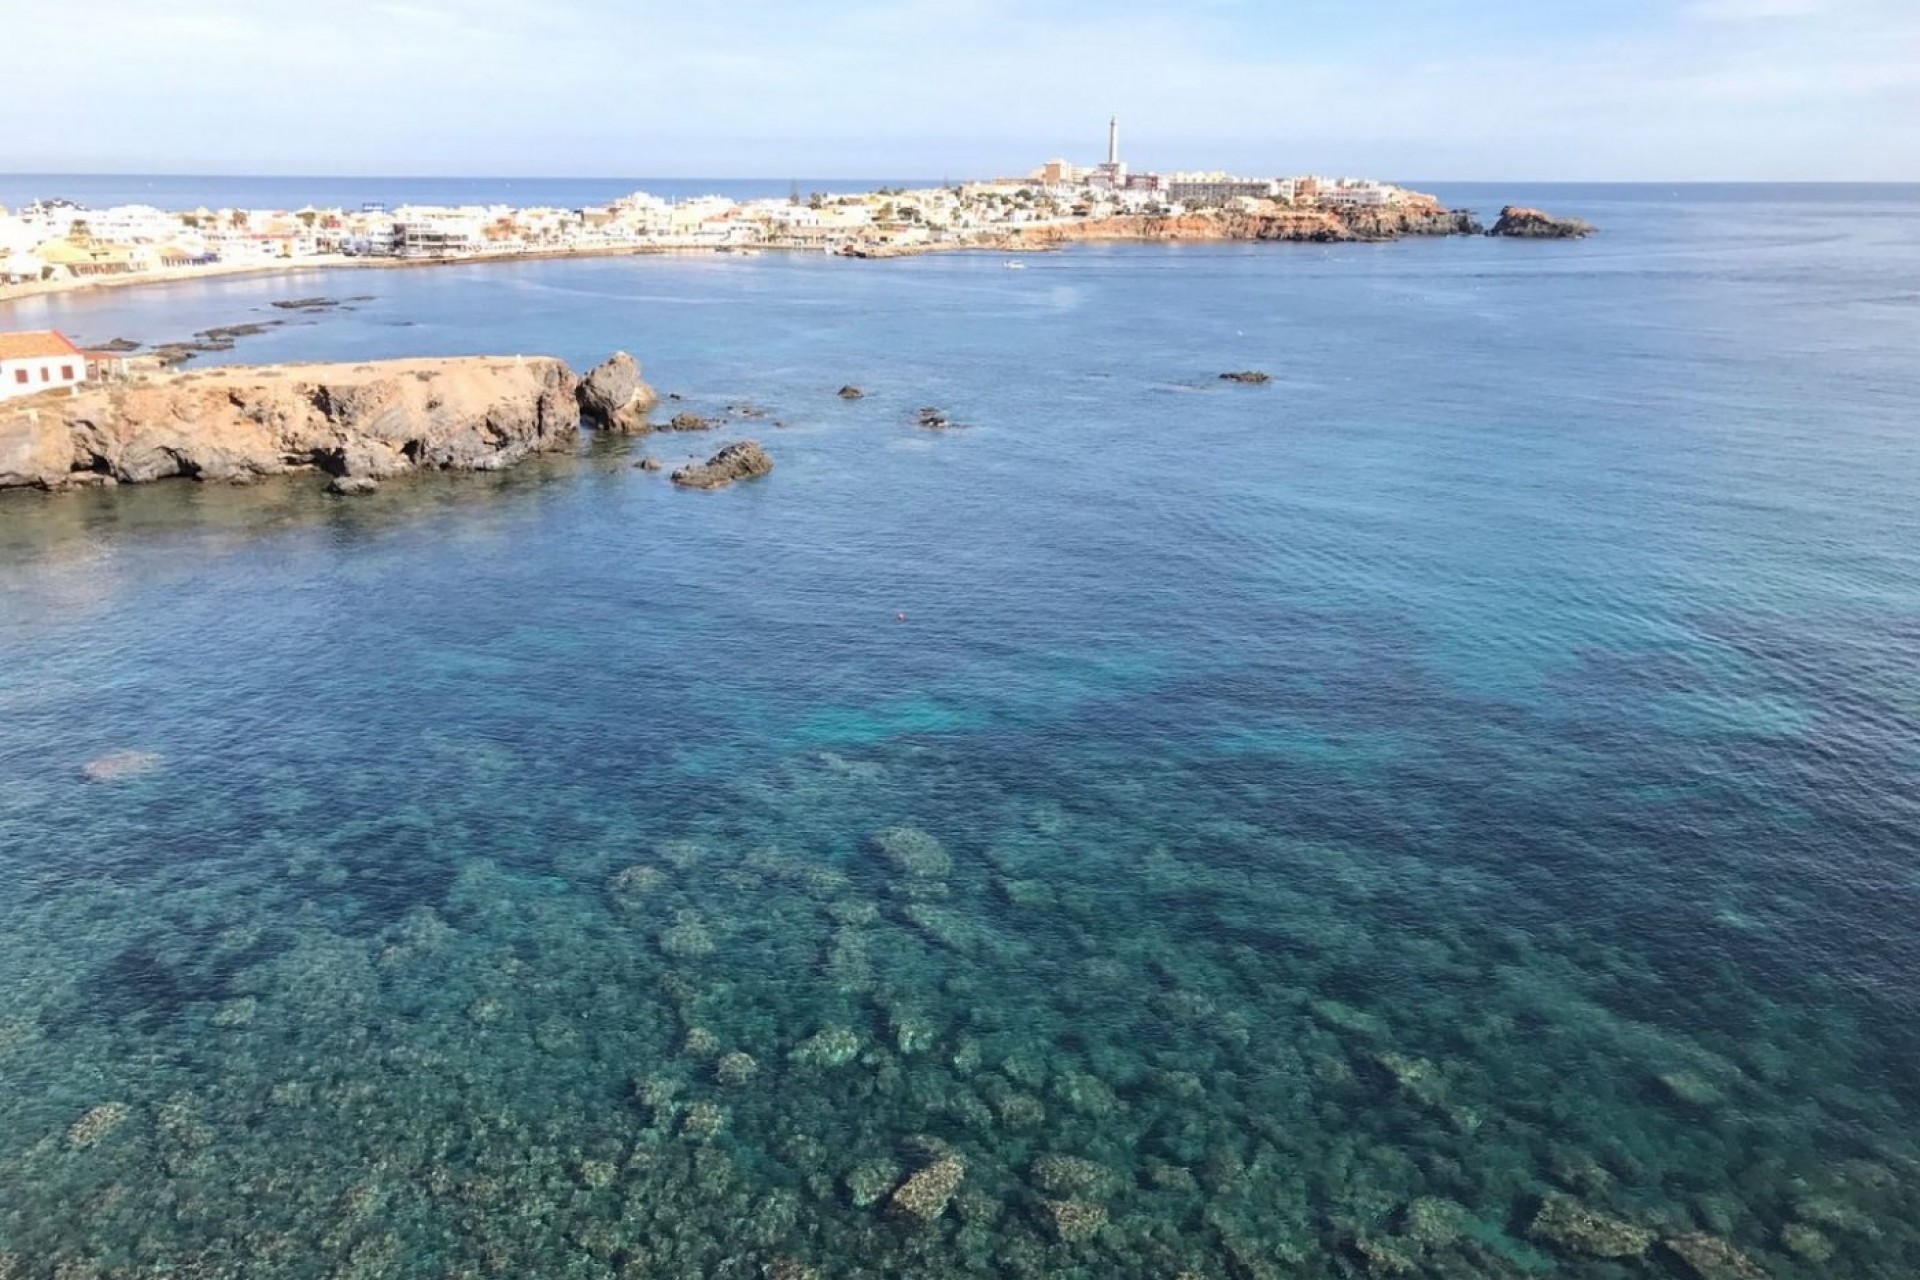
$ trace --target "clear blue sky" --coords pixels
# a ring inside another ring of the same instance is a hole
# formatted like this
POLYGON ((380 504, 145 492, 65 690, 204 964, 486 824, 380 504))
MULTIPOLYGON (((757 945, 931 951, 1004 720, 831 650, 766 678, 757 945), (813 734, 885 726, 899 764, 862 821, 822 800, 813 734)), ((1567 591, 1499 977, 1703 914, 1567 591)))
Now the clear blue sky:
POLYGON ((1053 154, 1098 160, 1108 114, 1122 115, 1125 156, 1138 167, 1330 172, 1455 179, 1920 179, 1920 0, 1184 0, 723 0, 542 0, 96 0, 65 8, 38 0, 0 0, 5 63, 0 96, 0 171, 613 176, 976 176, 1024 170, 1053 154))

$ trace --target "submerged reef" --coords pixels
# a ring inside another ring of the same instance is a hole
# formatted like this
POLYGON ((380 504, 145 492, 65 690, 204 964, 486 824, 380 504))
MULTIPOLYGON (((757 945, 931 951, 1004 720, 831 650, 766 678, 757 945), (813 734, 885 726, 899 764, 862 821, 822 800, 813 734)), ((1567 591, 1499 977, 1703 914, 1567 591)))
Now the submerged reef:
MULTIPOLYGON (((371 919, 347 913, 396 874, 381 845, 276 832, 224 881, 172 864, 83 908, 68 895, 21 898, 8 921, 42 976, 0 1006, 0 1142, 10 1175, 0 1195, 0 1245, 26 1280, 183 1274, 257 1278, 565 1275, 620 1280, 698 1275, 1330 1280, 1568 1276, 1581 1280, 1896 1280, 1920 1243, 1920 1157, 1896 1130, 1799 1129, 1792 1110, 1752 1111, 1750 1100, 1817 1085, 1770 1050, 1716 1034, 1688 1036, 1597 1002, 1582 987, 1590 972, 1631 973, 1634 960, 1596 948, 1575 963, 1444 920, 1411 934, 1355 926, 1362 902, 1382 892, 1444 895, 1444 883, 1413 863, 1358 864, 1202 814, 1171 839, 1139 819, 977 794, 961 809, 938 762, 880 757, 799 761, 757 794, 778 799, 759 824, 721 807, 658 836, 593 825, 598 793, 582 792, 575 841, 523 862, 464 856, 371 919), (118 937, 120 953, 103 969, 69 949, 118 937)), ((515 767, 477 749, 465 765, 475 782, 515 767)))

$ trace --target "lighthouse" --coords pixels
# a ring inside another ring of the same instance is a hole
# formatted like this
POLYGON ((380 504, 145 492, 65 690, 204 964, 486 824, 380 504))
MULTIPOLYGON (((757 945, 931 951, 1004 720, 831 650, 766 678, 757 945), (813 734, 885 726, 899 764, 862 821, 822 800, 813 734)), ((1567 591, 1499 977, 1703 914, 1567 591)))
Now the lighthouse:
POLYGON ((1119 148, 1119 128, 1117 115, 1110 118, 1107 163, 1109 169, 1117 171, 1120 163, 1119 148))

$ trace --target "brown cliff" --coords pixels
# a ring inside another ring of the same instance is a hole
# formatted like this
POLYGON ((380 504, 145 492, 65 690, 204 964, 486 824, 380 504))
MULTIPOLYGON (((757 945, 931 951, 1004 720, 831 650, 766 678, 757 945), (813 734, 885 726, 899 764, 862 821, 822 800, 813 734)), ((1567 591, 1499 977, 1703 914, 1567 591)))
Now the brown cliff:
POLYGON ((37 396, 0 407, 0 487, 58 487, 102 479, 138 483, 173 476, 234 481, 310 469, 341 477, 378 479, 417 470, 495 470, 531 454, 571 447, 580 430, 575 376, 563 361, 546 357, 472 358, 383 361, 373 364, 243 367, 157 375, 131 382, 89 388, 76 395, 37 396))

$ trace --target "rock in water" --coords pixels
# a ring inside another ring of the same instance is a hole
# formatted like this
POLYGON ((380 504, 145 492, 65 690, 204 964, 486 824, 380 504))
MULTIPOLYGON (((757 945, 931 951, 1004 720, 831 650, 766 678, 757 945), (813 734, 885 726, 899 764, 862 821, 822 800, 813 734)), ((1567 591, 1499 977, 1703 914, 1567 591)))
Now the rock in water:
POLYGON ((1272 382, 1272 375, 1258 370, 1244 370, 1240 371, 1224 373, 1220 375, 1221 380, 1250 385, 1262 385, 1272 382))
POLYGON ((704 464, 685 467, 675 471, 670 477, 674 483, 686 487, 715 490, 740 480, 766 475, 773 469, 773 462, 757 442, 749 440, 728 445, 715 454, 704 464))
POLYGON ((1553 239, 1577 239, 1593 234, 1596 229, 1590 224, 1577 218, 1558 218, 1537 209, 1517 206, 1506 206, 1495 225, 1487 234, 1495 237, 1553 239))
POLYGON ((642 380, 639 363, 627 352, 619 351, 584 377, 578 389, 578 399, 583 418, 596 428, 627 433, 640 433, 648 430, 647 416, 658 403, 658 396, 654 389, 642 380))
POLYGON ((109 753, 88 762, 83 767, 83 773, 88 780, 96 782, 110 782, 151 773, 160 767, 163 758, 156 752, 137 750, 122 750, 109 753))
POLYGON ((857 400, 865 398, 865 393, 861 388, 849 384, 841 388, 837 394, 841 398, 847 400, 857 400))
POLYGON ((336 476, 325 489, 328 494, 334 496, 366 496, 378 491, 379 482, 369 476, 336 476))

